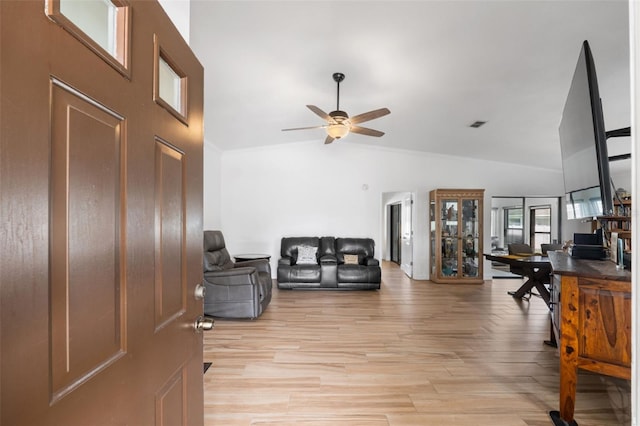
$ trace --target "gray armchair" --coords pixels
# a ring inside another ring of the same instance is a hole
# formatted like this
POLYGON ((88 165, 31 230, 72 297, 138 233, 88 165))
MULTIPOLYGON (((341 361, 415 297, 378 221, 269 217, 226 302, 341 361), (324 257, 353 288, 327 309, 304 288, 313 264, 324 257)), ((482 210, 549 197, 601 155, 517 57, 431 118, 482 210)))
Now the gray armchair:
POLYGON ((248 318, 255 319, 263 313, 271 300, 272 290, 271 268, 268 260, 264 259, 233 263, 226 248, 224 238, 221 231, 204 231, 204 285, 206 290, 204 304, 204 313, 210 316, 222 318, 248 318))

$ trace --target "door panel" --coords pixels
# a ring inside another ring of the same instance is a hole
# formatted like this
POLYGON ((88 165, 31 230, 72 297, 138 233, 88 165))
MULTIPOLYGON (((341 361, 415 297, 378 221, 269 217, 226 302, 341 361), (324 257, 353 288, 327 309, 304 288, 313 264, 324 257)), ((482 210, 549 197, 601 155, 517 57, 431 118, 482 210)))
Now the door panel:
POLYGON ((89 101, 77 92, 53 79, 52 84, 51 121, 51 194, 50 268, 51 314, 52 402, 62 397, 124 354, 125 343, 124 338, 126 295, 124 291, 124 260, 122 254, 121 221, 124 211, 124 172, 126 165, 123 160, 123 120, 114 113, 89 101))
POLYGON ((156 139, 155 165, 156 173, 155 215, 156 225, 155 244, 156 242, 155 276, 156 284, 155 289, 156 305, 156 328, 160 328, 170 321, 183 314, 185 309, 186 284, 183 279, 184 249, 183 230, 185 226, 183 212, 185 207, 183 186, 184 155, 175 148, 160 140, 156 139))
POLYGON ((155 426, 165 426, 182 425, 187 424, 186 420, 186 411, 183 403, 186 401, 184 392, 185 386, 185 370, 183 368, 170 378, 170 379, 160 390, 156 396, 156 417, 155 426))
POLYGON ((0 1, 0 109, 0 209, 2 216, 0 247, 0 396, 0 424, 84 425, 91 424, 185 424, 203 424, 202 369, 202 335, 194 331, 193 323, 202 312, 202 301, 194 298, 194 288, 202 280, 202 100, 203 70, 158 3, 149 1, 122 1, 131 20, 129 74, 120 71, 66 29, 46 17, 44 1, 0 1), (180 121, 153 100, 155 37, 188 79, 185 114, 180 121))

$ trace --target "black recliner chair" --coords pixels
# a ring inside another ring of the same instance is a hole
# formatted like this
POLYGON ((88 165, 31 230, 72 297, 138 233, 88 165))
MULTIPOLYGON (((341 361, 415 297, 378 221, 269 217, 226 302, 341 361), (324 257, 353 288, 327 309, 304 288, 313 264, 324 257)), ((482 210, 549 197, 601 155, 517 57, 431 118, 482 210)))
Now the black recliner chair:
POLYGON ((206 292, 204 302, 204 313, 209 316, 223 318, 248 318, 255 319, 263 313, 271 300, 272 290, 271 268, 268 260, 262 259, 234 263, 231 259, 225 245, 224 237, 220 231, 204 231, 204 284, 206 292))

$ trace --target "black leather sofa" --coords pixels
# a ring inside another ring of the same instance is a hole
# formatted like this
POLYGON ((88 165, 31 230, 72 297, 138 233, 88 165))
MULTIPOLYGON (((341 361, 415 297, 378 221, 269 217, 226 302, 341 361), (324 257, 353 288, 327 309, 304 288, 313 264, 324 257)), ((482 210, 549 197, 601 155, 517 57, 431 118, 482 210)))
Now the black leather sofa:
POLYGON ((381 272, 379 261, 374 258, 374 239, 366 238, 303 237, 286 237, 281 239, 281 257, 278 262, 277 277, 278 289, 379 289, 381 282, 381 272))

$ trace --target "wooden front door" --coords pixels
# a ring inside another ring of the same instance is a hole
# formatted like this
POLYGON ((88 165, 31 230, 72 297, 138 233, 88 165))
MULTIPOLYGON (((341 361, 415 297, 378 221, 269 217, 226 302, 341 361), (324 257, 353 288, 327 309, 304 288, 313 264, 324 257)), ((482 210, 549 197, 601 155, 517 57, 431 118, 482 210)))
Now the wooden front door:
POLYGON ((203 69, 157 2, 127 0, 70 2, 66 0, 0 1, 0 204, 2 224, 0 239, 0 425, 194 425, 203 424, 202 334, 195 331, 193 323, 202 313, 202 301, 194 297, 202 276, 202 105, 203 69))

